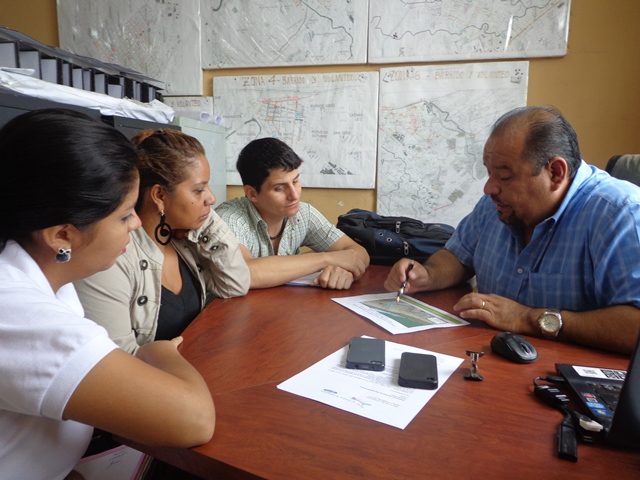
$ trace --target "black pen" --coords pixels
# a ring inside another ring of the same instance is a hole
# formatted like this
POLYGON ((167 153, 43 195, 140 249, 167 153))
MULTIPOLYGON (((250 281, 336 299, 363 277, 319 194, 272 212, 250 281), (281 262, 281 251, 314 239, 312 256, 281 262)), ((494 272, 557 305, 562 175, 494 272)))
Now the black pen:
POLYGON ((408 266, 405 273, 405 281, 403 281, 399 289, 398 293, 396 297, 396 303, 399 303, 400 299, 400 298, 404 293, 408 279, 408 275, 409 273, 412 269, 414 265, 414 263, 413 262, 408 265, 408 266))

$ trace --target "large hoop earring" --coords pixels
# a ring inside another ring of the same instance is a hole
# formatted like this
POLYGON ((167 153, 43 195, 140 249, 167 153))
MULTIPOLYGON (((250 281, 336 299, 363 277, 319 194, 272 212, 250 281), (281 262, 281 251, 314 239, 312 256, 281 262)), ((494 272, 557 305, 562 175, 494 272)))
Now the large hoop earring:
POLYGON ((155 227, 154 234, 156 240, 159 244, 163 245, 167 245, 171 241, 173 232, 172 229, 168 223, 166 223, 166 218, 165 214, 162 210, 160 213, 160 220, 159 224, 155 227), (160 237, 165 237, 164 239, 160 237))
POLYGON ((71 257, 71 248, 61 248, 63 247, 59 248, 56 254, 55 259, 56 263, 67 263, 70 261, 71 257))

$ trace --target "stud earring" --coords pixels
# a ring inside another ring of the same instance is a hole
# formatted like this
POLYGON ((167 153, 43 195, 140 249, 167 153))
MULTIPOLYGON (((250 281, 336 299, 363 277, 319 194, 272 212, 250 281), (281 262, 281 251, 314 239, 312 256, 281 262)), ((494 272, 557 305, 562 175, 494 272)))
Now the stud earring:
POLYGON ((71 257, 71 248, 64 248, 60 247, 57 251, 55 258, 56 263, 67 263, 70 261, 71 257))

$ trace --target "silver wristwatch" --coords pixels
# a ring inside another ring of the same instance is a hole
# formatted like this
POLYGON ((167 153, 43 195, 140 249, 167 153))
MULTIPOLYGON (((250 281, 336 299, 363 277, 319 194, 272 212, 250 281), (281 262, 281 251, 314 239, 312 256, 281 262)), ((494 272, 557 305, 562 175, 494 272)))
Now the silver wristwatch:
POLYGON ((563 324, 562 317, 560 311, 556 309, 546 309, 538 318, 538 324, 540 328, 541 333, 546 336, 554 337, 558 336, 562 328, 563 324))

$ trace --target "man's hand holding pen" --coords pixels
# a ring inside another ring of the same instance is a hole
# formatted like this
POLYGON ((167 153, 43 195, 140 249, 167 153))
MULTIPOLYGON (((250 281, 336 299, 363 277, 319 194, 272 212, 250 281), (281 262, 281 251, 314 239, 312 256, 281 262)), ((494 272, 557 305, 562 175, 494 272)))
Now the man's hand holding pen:
POLYGON ((421 269, 424 269, 420 263, 410 259, 404 258, 393 264, 384 284, 384 288, 388 291, 395 291, 400 295, 408 293, 410 291, 415 291, 415 288, 412 288, 411 282, 414 281, 422 274, 421 269), (400 290, 402 287, 402 293, 400 290))
POLYGON ((410 273, 413 268, 414 264, 412 261, 407 267, 405 273, 405 278, 402 282, 397 294, 396 298, 396 302, 397 304, 400 300, 401 296, 404 295, 408 280, 409 273, 410 273))
POLYGON ((463 283, 473 276, 473 270, 462 265, 452 253, 445 249, 441 249, 429 257, 423 265, 418 261, 407 258, 400 259, 392 266, 384 283, 384 288, 388 291, 398 292, 404 281, 404 294, 443 289, 463 283), (410 264, 414 265, 408 270, 410 264))

